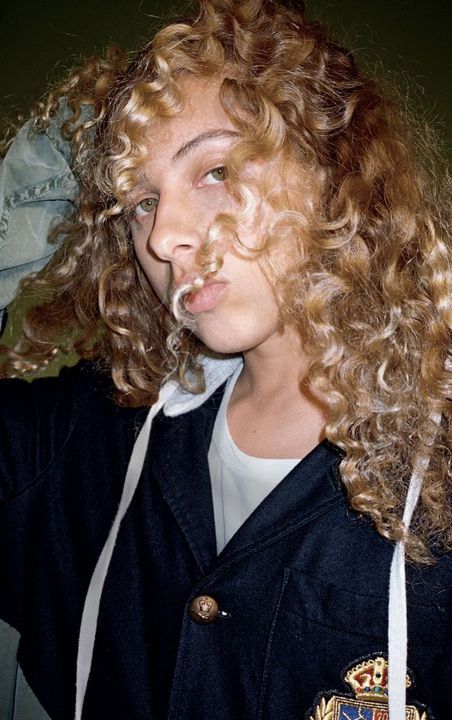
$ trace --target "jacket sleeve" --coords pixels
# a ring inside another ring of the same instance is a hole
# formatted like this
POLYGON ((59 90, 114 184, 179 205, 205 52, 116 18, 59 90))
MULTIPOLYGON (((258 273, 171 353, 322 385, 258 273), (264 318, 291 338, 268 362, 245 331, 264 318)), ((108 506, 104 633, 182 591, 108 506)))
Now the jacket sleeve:
MULTIPOLYGON (((54 525, 52 484, 59 480, 58 473, 48 479, 45 474, 59 454, 63 454, 74 427, 84 413, 85 406, 92 394, 92 375, 77 368, 62 370, 59 378, 42 378, 31 383, 22 379, 0 380, 0 658, 0 720, 51 720, 31 689, 19 664, 21 657, 20 636, 23 632, 24 609, 33 605, 41 591, 40 581, 35 575, 47 565, 38 565, 34 551, 40 547, 45 564, 55 550, 50 549, 42 532, 43 528, 54 525), (38 589, 31 590, 35 578, 38 589)), ((30 625, 36 625, 36 634, 40 632, 39 612, 32 612, 30 625)))
POLYGON ((72 212, 77 192, 77 184, 70 166, 70 145, 59 132, 66 110, 63 103, 46 132, 38 132, 33 125, 34 120, 29 120, 19 131, 0 166, 0 321, 4 310, 15 295, 20 281, 27 274, 40 270, 48 261, 56 249, 56 244, 48 242, 48 235, 54 224, 72 212))
MULTIPOLYGON (((66 481, 65 471, 58 471, 60 457, 64 456, 75 428, 82 425, 87 405, 93 399, 95 391, 95 377, 83 362, 74 368, 63 369, 59 377, 41 378, 30 383, 24 380, 12 379, 0 380, 0 619, 22 632, 21 626, 23 609, 31 599, 29 585, 37 569, 33 551, 43 547, 43 527, 54 529, 55 516, 52 510, 58 503, 56 499, 66 481)), ((0 695, 2 680, 0 671, 0 695)))

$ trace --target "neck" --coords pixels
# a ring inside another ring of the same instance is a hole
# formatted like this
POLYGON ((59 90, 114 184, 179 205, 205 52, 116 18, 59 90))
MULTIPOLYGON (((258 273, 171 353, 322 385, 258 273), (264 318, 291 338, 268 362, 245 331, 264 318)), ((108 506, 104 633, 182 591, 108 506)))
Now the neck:
POLYGON ((237 445, 245 452, 260 457, 302 458, 323 438, 325 422, 325 410, 309 390, 305 381, 309 370, 310 358, 303 350, 299 336, 293 331, 285 329, 265 344, 244 353, 244 368, 234 388, 228 407, 228 422, 230 431, 237 445))
POLYGON ((253 394, 256 399, 260 398, 265 399, 269 397, 297 397, 300 392, 300 385, 308 372, 310 361, 309 356, 304 352, 299 335, 293 329, 283 328, 278 335, 272 337, 270 342, 243 353, 244 361, 244 368, 239 380, 242 390, 253 394))

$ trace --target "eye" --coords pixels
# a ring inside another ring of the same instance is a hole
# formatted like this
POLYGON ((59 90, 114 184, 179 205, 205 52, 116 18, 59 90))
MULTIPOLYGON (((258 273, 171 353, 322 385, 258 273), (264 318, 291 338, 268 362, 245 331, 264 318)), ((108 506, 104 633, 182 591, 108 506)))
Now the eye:
POLYGON ((156 209, 158 205, 158 197, 146 197, 137 204, 135 208, 135 212, 137 216, 143 216, 148 214, 152 214, 156 209))
POLYGON ((214 184, 224 182, 227 178, 227 169, 224 165, 219 167, 215 168, 205 174, 206 184, 214 184))

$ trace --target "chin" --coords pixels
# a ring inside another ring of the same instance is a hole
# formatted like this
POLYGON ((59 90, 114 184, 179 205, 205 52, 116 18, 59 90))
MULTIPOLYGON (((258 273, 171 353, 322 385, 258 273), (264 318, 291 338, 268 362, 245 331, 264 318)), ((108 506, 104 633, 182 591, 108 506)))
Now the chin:
POLYGON ((213 339, 202 337, 198 335, 199 338, 207 349, 209 351, 216 354, 228 356, 229 355, 238 355, 248 349, 238 342, 229 342, 224 338, 213 339))
POLYGON ((194 332, 210 352, 222 355, 237 355, 252 349, 260 345, 261 339, 253 337, 244 337, 231 331, 225 331, 222 333, 210 333, 194 332))
POLYGON ((242 313, 238 316, 227 313, 211 315, 198 318, 194 331, 195 335, 199 338, 210 351, 220 354, 228 355, 242 353, 255 348, 265 343, 273 336, 278 333, 281 324, 277 316, 271 317, 269 312, 266 318, 263 312, 259 316, 242 313), (263 321, 262 314, 266 320, 263 321))

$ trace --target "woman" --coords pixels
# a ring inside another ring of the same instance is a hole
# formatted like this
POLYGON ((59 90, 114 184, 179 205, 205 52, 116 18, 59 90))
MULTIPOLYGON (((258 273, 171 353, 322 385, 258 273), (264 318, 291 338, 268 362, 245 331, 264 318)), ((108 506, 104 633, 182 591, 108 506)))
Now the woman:
MULTIPOLYGON (((29 717, 69 718, 82 718, 336 718, 444 718, 450 716, 450 612, 452 579, 449 486, 450 257, 444 200, 416 158, 395 107, 357 70, 349 53, 330 42, 319 25, 305 21, 300 5, 261 0, 202 0, 192 16, 167 26, 129 63, 119 53, 88 63, 51 96, 35 122, 12 144, 2 170, 17 179, 17 157, 53 170, 42 182, 43 214, 74 197, 74 176, 80 189, 75 216, 58 229, 61 246, 43 273, 24 284, 45 299, 26 316, 23 338, 13 351, 4 351, 3 375, 14 376, 44 367, 61 351, 73 347, 86 361, 55 378, 26 383, 13 378, 2 382, 2 419, 1 618, 19 634, 19 703, 27 701, 29 717)), ((18 249, 12 212, 5 247, 18 249)), ((21 223, 30 220, 33 207, 16 203, 21 223)))

